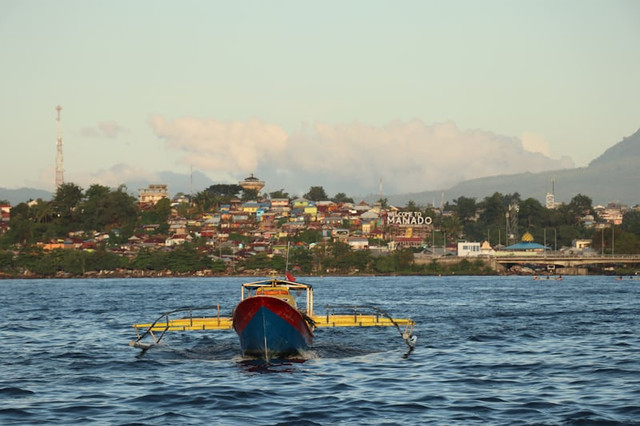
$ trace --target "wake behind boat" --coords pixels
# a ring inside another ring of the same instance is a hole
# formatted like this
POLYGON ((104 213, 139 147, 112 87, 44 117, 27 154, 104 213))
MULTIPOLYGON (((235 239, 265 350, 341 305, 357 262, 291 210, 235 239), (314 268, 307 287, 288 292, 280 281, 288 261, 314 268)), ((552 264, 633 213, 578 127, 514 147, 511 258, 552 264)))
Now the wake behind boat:
POLYGON ((413 351, 416 339, 412 332, 416 322, 410 319, 396 319, 375 306, 350 306, 326 305, 326 315, 315 315, 313 307, 313 286, 295 281, 291 275, 287 273, 287 278, 273 278, 241 284, 241 300, 235 308, 231 318, 220 316, 220 307, 184 308, 164 313, 153 323, 133 325, 138 338, 130 343, 131 346, 142 349, 140 356, 153 346, 160 343, 166 333, 172 331, 223 330, 234 329, 238 335, 243 355, 256 358, 269 359, 298 355, 311 347, 313 340, 313 330, 318 327, 372 327, 395 326, 409 348, 405 358, 413 351), (299 308, 294 293, 305 293, 304 309, 299 308), (194 316, 194 312, 209 311, 216 309, 216 316, 194 316), (184 317, 174 319, 180 313, 184 317))

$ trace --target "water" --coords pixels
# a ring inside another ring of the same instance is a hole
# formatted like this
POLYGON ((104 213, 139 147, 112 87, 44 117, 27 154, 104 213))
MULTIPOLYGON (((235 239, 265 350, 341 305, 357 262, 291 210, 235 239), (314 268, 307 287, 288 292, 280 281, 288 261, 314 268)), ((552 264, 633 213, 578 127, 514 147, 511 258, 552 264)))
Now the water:
POLYGON ((325 303, 374 303, 400 317, 409 316, 417 320, 417 349, 405 360, 406 347, 395 329, 317 329, 314 347, 307 360, 287 360, 267 364, 240 358, 237 337, 233 331, 175 333, 167 336, 165 343, 136 359, 137 350, 127 345, 135 335, 131 323, 153 321, 159 313, 183 306, 200 306, 220 303, 227 315, 239 298, 241 278, 200 279, 24 280, 0 280, 0 424, 421 424, 427 422, 438 424, 628 424, 640 422, 640 281, 617 281, 610 277, 567 277, 562 281, 535 281, 528 277, 353 277, 345 278, 313 278, 304 281, 314 285, 317 312, 325 303))

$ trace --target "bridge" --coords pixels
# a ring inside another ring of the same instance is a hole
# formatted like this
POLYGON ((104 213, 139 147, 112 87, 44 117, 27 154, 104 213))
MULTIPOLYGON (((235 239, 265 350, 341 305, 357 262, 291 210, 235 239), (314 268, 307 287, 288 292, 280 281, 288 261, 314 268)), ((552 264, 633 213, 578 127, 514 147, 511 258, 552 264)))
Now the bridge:
POLYGON ((471 261, 478 259, 486 262, 494 271, 500 271, 518 265, 545 269, 550 271, 558 269, 563 274, 569 275, 576 274, 587 274, 586 268, 599 266, 603 268, 611 267, 636 268, 640 271, 640 255, 599 255, 593 256, 571 255, 552 253, 521 252, 521 253, 499 252, 490 256, 472 256, 468 257, 450 256, 434 256, 422 254, 414 254, 416 264, 425 264, 435 261, 445 265, 458 263, 464 259, 471 261))
POLYGON ((618 266, 623 265, 629 267, 636 265, 640 266, 640 255, 603 255, 591 256, 569 255, 560 255, 547 253, 526 255, 513 253, 507 254, 500 253, 491 258, 491 264, 495 262, 495 266, 500 265, 507 268, 514 265, 529 265, 542 266, 548 269, 562 268, 569 269, 600 265, 601 266, 614 265, 618 266))

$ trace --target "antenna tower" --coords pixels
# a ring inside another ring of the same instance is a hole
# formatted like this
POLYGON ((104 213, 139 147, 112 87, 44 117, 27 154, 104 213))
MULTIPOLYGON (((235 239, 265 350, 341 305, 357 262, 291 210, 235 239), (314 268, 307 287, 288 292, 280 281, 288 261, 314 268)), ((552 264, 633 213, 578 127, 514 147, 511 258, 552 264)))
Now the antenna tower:
POLYGON ((506 231, 507 245, 511 245, 516 243, 518 234, 518 217, 519 207, 517 203, 513 203, 509 205, 508 210, 506 214, 506 231))
POLYGON ((57 131, 56 154, 56 169, 55 184, 57 188, 64 184, 63 154, 62 145, 61 115, 62 107, 59 105, 55 108, 57 112, 57 131))

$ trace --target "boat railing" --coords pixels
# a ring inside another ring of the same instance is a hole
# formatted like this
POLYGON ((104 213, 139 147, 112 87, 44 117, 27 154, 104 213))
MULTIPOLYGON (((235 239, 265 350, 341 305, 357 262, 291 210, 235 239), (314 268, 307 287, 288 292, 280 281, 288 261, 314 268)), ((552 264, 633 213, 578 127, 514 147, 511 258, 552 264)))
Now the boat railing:
POLYGON ((216 310, 216 317, 219 323, 223 322, 220 313, 220 303, 214 306, 190 307, 180 308, 162 313, 156 320, 151 323, 143 324, 133 324, 137 337, 135 341, 131 342, 131 346, 142 348, 144 353, 150 346, 160 343, 166 332, 170 330, 175 320, 178 319, 182 321, 183 326, 194 327, 194 320, 205 318, 205 316, 194 316, 194 312, 203 312, 216 310), (183 315, 178 318, 172 318, 175 314, 188 313, 188 315, 183 315), (143 343, 141 342, 149 336, 152 341, 149 343, 143 343), (161 334, 155 335, 154 331, 161 334))
POLYGON ((409 349, 405 356, 408 357, 415 347, 416 337, 413 333, 415 321, 408 319, 402 319, 394 318, 386 311, 378 306, 370 305, 334 304, 329 304, 324 306, 326 307, 326 323, 330 323, 335 316, 346 315, 352 315, 354 324, 360 323, 361 319, 367 317, 375 317, 375 322, 371 325, 384 325, 382 319, 388 321, 387 325, 393 325, 397 330, 409 349))

